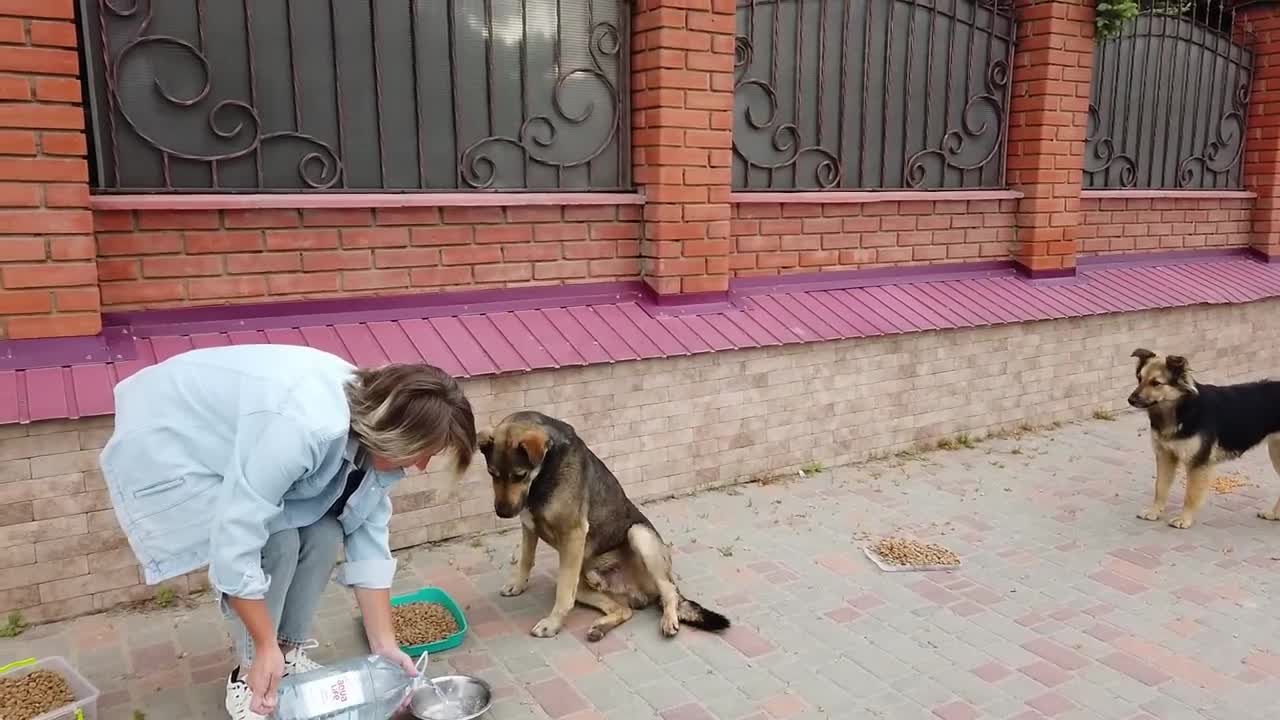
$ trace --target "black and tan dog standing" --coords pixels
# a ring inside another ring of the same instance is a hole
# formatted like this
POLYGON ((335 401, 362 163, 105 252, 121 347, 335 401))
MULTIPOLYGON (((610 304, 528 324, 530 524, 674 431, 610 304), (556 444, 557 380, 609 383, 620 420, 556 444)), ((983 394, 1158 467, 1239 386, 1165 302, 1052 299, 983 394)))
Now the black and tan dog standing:
POLYGON ((539 538, 553 547, 560 554, 555 603, 550 613, 531 629, 534 637, 556 636, 575 602, 593 607, 605 614, 589 628, 587 639, 596 641, 632 617, 632 612, 659 601, 662 611, 661 631, 668 636, 676 635, 681 623, 714 632, 728 628, 730 620, 682 596, 675 583, 669 549, 649 520, 627 497, 617 478, 566 423, 535 412, 518 412, 507 417, 492 430, 479 433, 479 446, 493 480, 495 513, 502 518, 521 517, 522 541, 513 579, 500 591, 503 596, 520 595, 527 587, 539 538))
MULTIPOLYGON (((1131 354, 1137 361, 1137 386, 1127 400, 1131 406, 1147 410, 1156 462, 1156 482, 1153 504, 1137 516, 1153 521, 1160 519, 1166 508, 1170 489, 1180 467, 1187 473, 1187 491, 1182 511, 1168 522, 1172 527, 1185 529, 1191 527, 1207 496, 1217 464, 1240 456, 1260 444, 1266 443, 1273 466, 1280 474, 1280 381, 1261 381, 1223 386, 1201 384, 1196 381, 1186 358, 1175 355, 1163 356, 1141 347, 1131 354)), ((1279 500, 1273 509, 1257 513, 1263 520, 1280 520, 1279 500)))

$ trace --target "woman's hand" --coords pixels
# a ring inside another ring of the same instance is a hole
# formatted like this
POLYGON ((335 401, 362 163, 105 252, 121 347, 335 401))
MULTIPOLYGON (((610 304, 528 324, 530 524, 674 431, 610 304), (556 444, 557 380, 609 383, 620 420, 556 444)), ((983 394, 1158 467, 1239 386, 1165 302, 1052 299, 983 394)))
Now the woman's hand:
POLYGON ((278 698, 277 690, 284 671, 284 657, 279 647, 273 644, 266 647, 256 649, 256 655, 245 679, 252 692, 251 712, 267 717, 276 711, 278 698))
POLYGON ((393 645, 391 646, 384 646, 375 648, 371 648, 372 652, 393 662, 400 666, 410 677, 417 677, 419 672, 413 659, 412 659, 398 647, 393 645))
MULTIPOLYGON (((384 645, 370 649, 372 652, 397 664, 411 677, 416 677, 420 674, 413 659, 393 644, 389 646, 384 645)), ((413 693, 407 693, 397 710, 403 710, 407 708, 413 699, 413 693)))

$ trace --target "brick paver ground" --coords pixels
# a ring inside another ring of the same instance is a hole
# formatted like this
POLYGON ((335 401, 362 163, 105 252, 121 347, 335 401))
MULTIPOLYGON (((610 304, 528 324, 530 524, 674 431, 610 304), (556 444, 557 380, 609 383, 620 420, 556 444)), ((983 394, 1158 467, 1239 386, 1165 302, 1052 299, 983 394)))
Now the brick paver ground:
MULTIPOLYGON (((586 643, 583 631, 595 612, 579 608, 559 638, 537 640, 526 633, 552 602, 554 557, 543 551, 528 593, 516 599, 498 596, 516 540, 512 534, 419 549, 406 554, 397 590, 443 585, 465 606, 473 629, 464 645, 433 660, 432 675, 453 669, 482 676, 496 688, 498 699, 488 718, 660 718, 670 720, 803 718, 1084 719, 1273 718, 1280 671, 1280 616, 1269 594, 1280 567, 1280 526, 1254 517, 1280 490, 1262 451, 1223 469, 1249 481, 1229 494, 1216 495, 1197 528, 1181 531, 1133 517, 1148 502, 1153 468, 1141 418, 1129 413, 1114 422, 1098 421, 912 457, 900 457, 798 478, 651 504, 645 509, 677 550, 675 562, 686 594, 728 613, 737 624, 721 638, 686 629, 673 642, 660 638, 656 613, 642 613, 600 643, 586 643), (948 573, 881 573, 860 552, 867 538, 900 531, 944 543, 963 555, 963 569, 948 573)), ((31 630, 20 639, 0 642, 0 657, 66 655, 103 690, 103 718, 129 718, 139 709, 151 720, 219 717, 227 655, 225 637, 214 608, 206 602, 184 609, 109 614, 31 630)), ((317 630, 321 660, 357 653, 364 646, 349 596, 336 590, 328 599, 317 630)))

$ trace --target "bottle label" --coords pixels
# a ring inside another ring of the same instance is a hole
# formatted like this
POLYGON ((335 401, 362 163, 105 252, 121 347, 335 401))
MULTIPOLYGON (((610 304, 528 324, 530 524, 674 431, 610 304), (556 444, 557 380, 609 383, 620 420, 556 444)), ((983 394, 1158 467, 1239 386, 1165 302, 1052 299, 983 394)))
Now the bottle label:
POLYGON ((317 717, 330 713, 362 705, 366 700, 360 671, 351 671, 309 682, 299 689, 309 716, 317 717))

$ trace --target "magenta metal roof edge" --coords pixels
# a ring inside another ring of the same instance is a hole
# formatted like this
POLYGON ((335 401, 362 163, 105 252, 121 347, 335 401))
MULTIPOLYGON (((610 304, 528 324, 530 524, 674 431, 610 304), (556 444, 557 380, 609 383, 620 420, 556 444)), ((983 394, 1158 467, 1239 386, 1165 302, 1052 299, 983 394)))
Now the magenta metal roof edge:
POLYGON ((1280 296, 1280 268, 1233 254, 1193 262, 1172 264, 1125 264, 1083 268, 1071 282, 1044 284, 1011 272, 913 273, 909 282, 890 283, 883 274, 872 275, 877 281, 838 287, 786 283, 769 292, 749 292, 700 314, 657 315, 645 294, 609 295, 595 304, 496 309, 453 315, 321 324, 333 316, 302 316, 310 325, 202 332, 176 326, 172 334, 132 338, 136 357, 68 366, 0 370, 0 424, 107 415, 113 411, 114 384, 140 370, 189 349, 234 344, 268 343, 304 345, 330 352, 360 366, 374 366, 391 362, 429 362, 456 376, 465 378, 741 349, 975 327, 1203 304, 1243 303, 1280 296))
POLYGON ((355 298, 332 298, 125 312, 104 314, 104 325, 131 327, 138 338, 180 332, 219 332, 362 322, 389 321, 559 306, 586 305, 644 299, 648 288, 640 281, 613 282, 475 290, 465 290, 355 298))
POLYGON ((132 360, 136 358, 136 348, 132 331, 127 327, 104 327, 103 332, 95 336, 79 337, 30 339, 0 341, 0 370, 29 369, 69 365, 112 362, 132 360))
POLYGON ((1112 267, 1154 266, 1184 264, 1227 259, 1257 259, 1252 248, 1247 247, 1230 248, 1160 251, 1150 252, 1108 254, 1081 256, 1077 258, 1077 267, 1093 269, 1112 267))
POLYGON ((741 278, 737 278, 730 284, 731 295, 746 296, 788 291, 797 292, 864 287, 876 285, 898 284, 928 280, 938 281, 1012 275, 1018 271, 1012 261, 985 261, 979 262, 861 269, 741 278))

